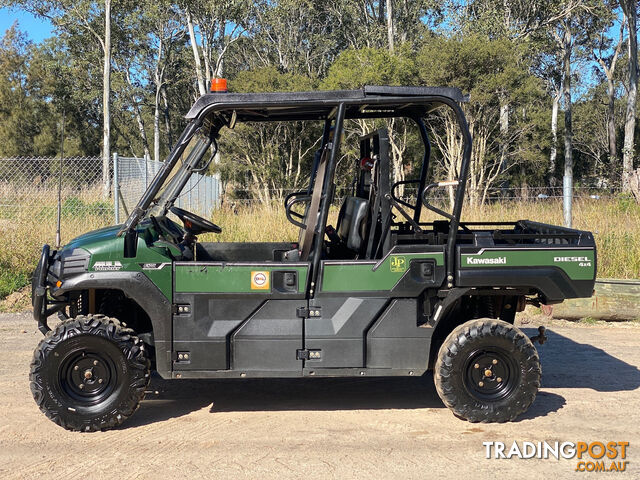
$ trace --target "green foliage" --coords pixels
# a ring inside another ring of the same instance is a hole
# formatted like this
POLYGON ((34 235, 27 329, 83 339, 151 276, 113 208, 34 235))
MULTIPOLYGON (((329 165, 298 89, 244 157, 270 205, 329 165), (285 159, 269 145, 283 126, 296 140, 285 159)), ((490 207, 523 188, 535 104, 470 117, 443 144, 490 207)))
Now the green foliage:
POLYGON ((22 270, 15 271, 9 264, 0 261, 0 299, 2 299, 13 292, 27 285, 29 281, 29 277, 28 273, 22 270))
POLYGON ((61 205, 61 214, 66 217, 78 216, 79 217, 84 217, 88 215, 94 216, 105 215, 113 211, 113 207, 111 203, 106 201, 96 201, 87 203, 76 197, 67 197, 61 205))
MULTIPOLYGON (((560 84, 561 53, 554 36, 562 30, 563 1, 537 2, 474 0, 464 3, 417 0, 412 2, 279 0, 269 2, 188 0, 183 2, 114 2, 112 12, 112 150, 127 155, 155 154, 153 144, 157 138, 159 160, 166 156, 184 125, 183 115, 198 96, 193 47, 188 40, 187 10, 194 23, 197 54, 205 80, 216 74, 230 79, 230 91, 253 92, 359 88, 366 84, 455 86, 470 94, 471 102, 464 107, 476 137, 475 152, 487 146, 476 160, 485 174, 506 156, 506 168, 491 182, 506 182, 514 186, 548 184, 551 97, 560 84), (508 132, 500 132, 499 108, 508 105, 508 132), (389 30, 395 47, 390 49, 389 30)), ((62 119, 65 115, 65 152, 69 155, 99 155, 101 146, 104 3, 87 0, 0 0, 2 5, 17 7, 51 20, 56 35, 35 46, 16 25, 7 31, 0 42, 0 155, 54 155, 59 153, 62 119)), ((606 129, 606 80, 600 67, 592 74, 594 54, 610 62, 619 24, 618 6, 600 1, 578 2, 566 17, 574 32, 574 148, 576 181, 586 186, 617 187, 620 183, 620 161, 608 159, 606 129)), ((260 177, 280 182, 289 162, 291 140, 279 141, 274 128, 264 130, 255 139, 247 128, 235 130, 236 143, 230 147, 232 161, 241 159, 241 147, 260 158, 260 177)), ((349 134, 356 135, 364 128, 394 127, 405 144, 393 159, 411 171, 415 162, 417 136, 401 122, 364 122, 353 127, 349 134)), ((237 190, 254 189, 246 158, 237 165, 225 160, 218 168, 237 190)), ((617 102, 615 116, 620 145, 624 112, 622 101, 626 62, 621 56, 614 76, 617 102)), ((288 136, 306 136, 293 147, 305 150, 317 140, 317 128, 300 128, 287 131, 288 136)), ((560 111, 556 173, 562 166, 562 115, 560 111)), ((441 145, 434 145, 435 169, 445 169, 441 145)), ((441 132, 445 120, 434 120, 434 132, 441 132)), ((284 186, 298 185, 298 180, 284 179, 284 186)), ((301 162, 304 167, 310 156, 308 151, 301 162)), ((477 189, 486 180, 479 174, 477 189)))
POLYGON ((274 66, 268 66, 249 71, 240 71, 233 79, 230 86, 230 90, 234 92, 277 92, 306 91, 314 89, 314 81, 307 76, 293 73, 282 73, 274 66))
POLYGON ((633 196, 630 194, 619 194, 617 201, 617 205, 620 212, 630 215, 640 215, 640 206, 633 196))
POLYGON ((580 320, 581 323, 588 325, 596 325, 598 322, 598 320, 592 317, 585 317, 580 320))
POLYGON ((342 52, 330 68, 327 77, 322 84, 323 89, 349 89, 360 88, 366 85, 418 85, 416 66, 411 50, 407 46, 395 53, 391 53, 388 49, 378 48, 349 49, 342 52))

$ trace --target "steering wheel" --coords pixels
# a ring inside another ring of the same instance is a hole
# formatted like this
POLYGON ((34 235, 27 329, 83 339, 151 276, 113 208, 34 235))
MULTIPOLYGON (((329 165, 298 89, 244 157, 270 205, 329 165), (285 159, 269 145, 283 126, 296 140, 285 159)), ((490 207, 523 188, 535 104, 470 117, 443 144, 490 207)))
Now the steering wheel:
POLYGON ((197 235, 205 232, 220 233, 222 232, 222 228, 207 220, 199 216, 178 207, 173 206, 169 209, 173 213, 183 222, 186 232, 193 235, 197 235))

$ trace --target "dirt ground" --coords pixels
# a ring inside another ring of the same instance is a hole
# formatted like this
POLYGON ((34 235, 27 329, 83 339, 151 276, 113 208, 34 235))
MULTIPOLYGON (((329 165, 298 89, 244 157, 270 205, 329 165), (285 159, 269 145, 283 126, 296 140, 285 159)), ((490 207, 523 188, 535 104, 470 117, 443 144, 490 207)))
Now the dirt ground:
MULTIPOLYGON (((1 314, 0 319, 0 478, 126 479, 245 478, 391 478, 395 479, 458 478, 599 478, 604 474, 575 472, 578 459, 486 459, 483 442, 500 441, 511 447, 513 441, 550 442, 628 441, 626 473, 604 473, 608 477, 640 478, 640 329, 638 325, 579 326, 559 321, 548 322, 549 342, 540 348, 543 370, 543 386, 532 408, 515 422, 506 424, 472 424, 455 418, 437 397, 430 375, 424 378, 186 381, 165 381, 155 377, 140 410, 118 430, 86 434, 67 432, 48 420, 36 407, 28 387, 28 370, 33 348, 41 338, 29 314, 1 314)), ((523 326, 528 335, 536 334, 530 323, 523 326)))

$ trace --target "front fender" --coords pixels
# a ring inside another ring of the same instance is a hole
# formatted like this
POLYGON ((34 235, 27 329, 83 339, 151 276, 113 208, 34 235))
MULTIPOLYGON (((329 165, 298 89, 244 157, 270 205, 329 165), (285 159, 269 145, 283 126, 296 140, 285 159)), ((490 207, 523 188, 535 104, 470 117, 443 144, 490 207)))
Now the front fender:
POLYGON ((162 376, 169 375, 171 371, 171 359, 172 337, 171 319, 172 315, 170 302, 155 284, 143 272, 105 271, 103 272, 88 272, 75 276, 64 281, 60 288, 52 292, 57 296, 73 291, 92 289, 109 289, 120 290, 128 297, 135 301, 148 315, 152 323, 154 340, 156 352, 156 364, 158 373, 162 376))

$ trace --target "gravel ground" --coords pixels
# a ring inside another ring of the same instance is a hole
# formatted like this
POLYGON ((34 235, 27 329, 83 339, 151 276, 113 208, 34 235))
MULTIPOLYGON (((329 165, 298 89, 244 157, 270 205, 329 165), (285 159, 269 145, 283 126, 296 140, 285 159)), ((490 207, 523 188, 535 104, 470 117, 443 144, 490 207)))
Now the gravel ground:
MULTIPOLYGON (((547 322, 550 342, 539 348, 543 367, 543 386, 532 408, 515 422, 506 424, 472 424, 454 417, 437 396, 430 376, 422 378, 186 381, 167 382, 155 377, 140 410, 118 430, 86 434, 67 432, 49 421, 37 408, 29 392, 28 371, 33 348, 41 338, 29 314, 0 314, 0 478, 122 479, 127 478, 321 478, 460 478, 598 478, 604 474, 576 472, 577 459, 486 459, 483 442, 505 442, 508 451, 513 441, 550 442, 628 441, 626 472, 607 476, 640 478, 640 328, 636 325, 581 326, 559 321, 547 322)), ((536 334, 530 325, 523 325, 527 334, 536 334)))

